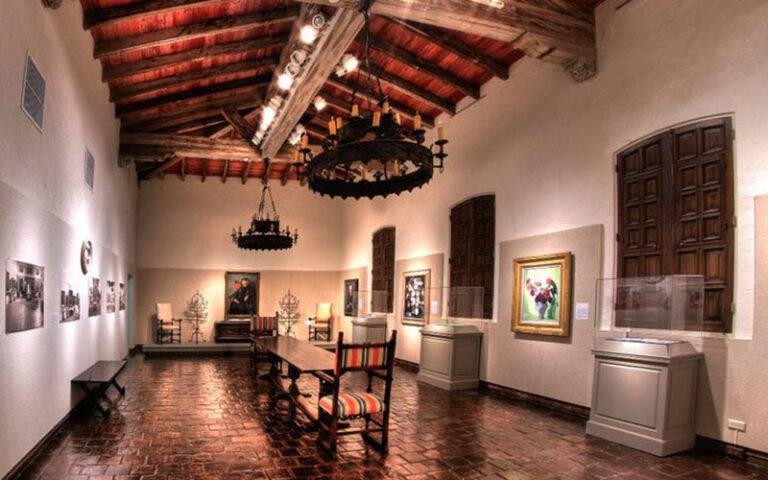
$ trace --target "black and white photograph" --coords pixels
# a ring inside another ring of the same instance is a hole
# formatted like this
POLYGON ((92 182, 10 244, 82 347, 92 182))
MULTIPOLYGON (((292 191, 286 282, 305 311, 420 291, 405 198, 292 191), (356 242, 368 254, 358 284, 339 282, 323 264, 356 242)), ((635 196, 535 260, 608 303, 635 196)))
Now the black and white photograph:
POLYGON ((5 297, 6 309, 6 334, 44 327, 44 267, 19 261, 8 259, 6 263, 6 275, 5 279, 6 291, 5 297))
POLYGON ((358 315, 358 297, 359 281, 356 277, 355 279, 347 279, 344 283, 344 316, 355 317, 358 315))
POLYGON ((420 271, 405 272, 403 275, 403 293, 402 322, 405 324, 422 325, 428 322, 428 318, 427 307, 429 303, 429 296, 430 270, 422 270, 420 271))
POLYGON ((64 323, 79 320, 81 317, 80 290, 76 284, 72 275, 66 272, 62 272, 60 294, 60 322, 64 323))
POLYGON ((89 317, 93 317, 101 315, 101 300, 102 294, 100 282, 100 279, 95 277, 91 277, 89 284, 89 294, 88 298, 89 304, 88 309, 89 317))
POLYGON ((119 311, 125 311, 126 309, 127 304, 126 287, 124 283, 120 283, 119 286, 119 301, 118 299, 119 305, 119 311))
POLYGON ((115 281, 111 281, 107 280, 106 283, 106 313, 114 313, 116 310, 116 288, 115 281))

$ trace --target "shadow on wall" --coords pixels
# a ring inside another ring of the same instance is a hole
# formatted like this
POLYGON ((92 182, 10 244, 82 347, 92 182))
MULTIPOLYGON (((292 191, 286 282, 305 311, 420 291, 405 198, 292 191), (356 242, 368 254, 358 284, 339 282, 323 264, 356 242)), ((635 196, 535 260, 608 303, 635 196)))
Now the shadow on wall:
POLYGON ((727 372, 728 344, 726 338, 703 338, 701 346, 698 350, 705 356, 700 363, 697 397, 696 414, 696 433, 700 435, 711 436, 728 441, 723 435, 723 422, 722 413, 725 409, 725 405, 727 393, 727 372))

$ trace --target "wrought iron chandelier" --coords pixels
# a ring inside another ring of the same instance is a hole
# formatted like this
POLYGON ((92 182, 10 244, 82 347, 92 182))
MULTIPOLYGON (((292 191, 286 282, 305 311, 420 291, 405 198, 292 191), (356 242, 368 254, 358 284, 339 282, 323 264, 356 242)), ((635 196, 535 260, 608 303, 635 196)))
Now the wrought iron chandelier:
POLYGON ((424 185, 432 179, 434 170, 443 171, 446 154, 444 148, 448 142, 444 137, 442 125, 438 129, 438 140, 430 147, 425 146, 425 131, 422 127, 421 116, 417 113, 414 118, 414 129, 406 129, 401 123, 399 114, 393 112, 377 78, 375 93, 371 76, 370 39, 368 1, 361 11, 365 17, 364 33, 365 41, 365 94, 367 110, 360 114, 360 108, 355 102, 361 73, 358 68, 358 80, 355 85, 349 107, 349 119, 345 124, 340 117, 329 122, 329 132, 322 144, 322 152, 314 156, 308 145, 307 133, 303 135, 301 147, 297 153, 297 161, 300 153, 309 187, 314 192, 333 197, 354 198, 384 196, 402 193, 424 185), (374 95, 379 101, 373 101, 374 95))
POLYGON ((298 229, 294 229, 293 234, 288 226, 284 230, 280 230, 280 223, 270 186, 263 186, 258 212, 253 215, 250 226, 244 234, 241 226, 232 229, 232 241, 241 249, 257 250, 279 250, 291 248, 298 240, 298 229), (265 210, 265 205, 268 193, 272 212, 272 217, 265 210))

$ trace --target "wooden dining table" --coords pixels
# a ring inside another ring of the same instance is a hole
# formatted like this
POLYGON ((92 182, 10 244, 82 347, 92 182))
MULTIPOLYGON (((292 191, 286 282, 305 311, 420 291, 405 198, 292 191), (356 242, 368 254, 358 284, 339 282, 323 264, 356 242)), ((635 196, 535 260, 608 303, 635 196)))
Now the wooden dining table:
MULTIPOLYGON (((291 403, 293 412, 295 412, 294 407, 298 407, 308 418, 312 423, 316 423, 319 417, 317 408, 308 401, 308 395, 299 390, 297 382, 301 375, 306 374, 331 373, 335 367, 335 355, 331 352, 308 342, 285 336, 261 336, 251 338, 257 347, 268 354, 271 365, 270 372, 268 376, 278 389, 291 403), (281 364, 287 365, 287 379, 283 378, 281 364)), ((320 379, 320 397, 330 392, 324 386, 324 382, 320 379)))

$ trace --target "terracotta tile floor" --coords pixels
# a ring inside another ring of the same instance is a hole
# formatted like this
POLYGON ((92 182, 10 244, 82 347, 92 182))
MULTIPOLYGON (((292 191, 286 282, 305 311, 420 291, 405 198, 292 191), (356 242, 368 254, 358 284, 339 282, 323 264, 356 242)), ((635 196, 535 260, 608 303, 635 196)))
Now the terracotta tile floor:
MULTIPOLYGON (((367 451, 357 436, 345 437, 338 460, 333 462, 316 444, 316 433, 304 433, 294 425, 288 414, 270 408, 270 390, 265 381, 254 382, 249 375, 249 360, 245 357, 220 357, 181 359, 147 359, 134 357, 120 378, 128 391, 106 423, 96 411, 71 418, 21 478, 40 479, 114 479, 171 480, 316 478, 331 479, 529 479, 713 479, 768 478, 768 471, 720 457, 688 454, 661 459, 613 444, 585 436, 583 422, 486 394, 464 392, 451 394, 416 382, 414 374, 399 368, 396 372, 390 454, 384 458, 376 450, 367 451)), ((307 381, 301 385, 316 388, 316 382, 307 381)))

